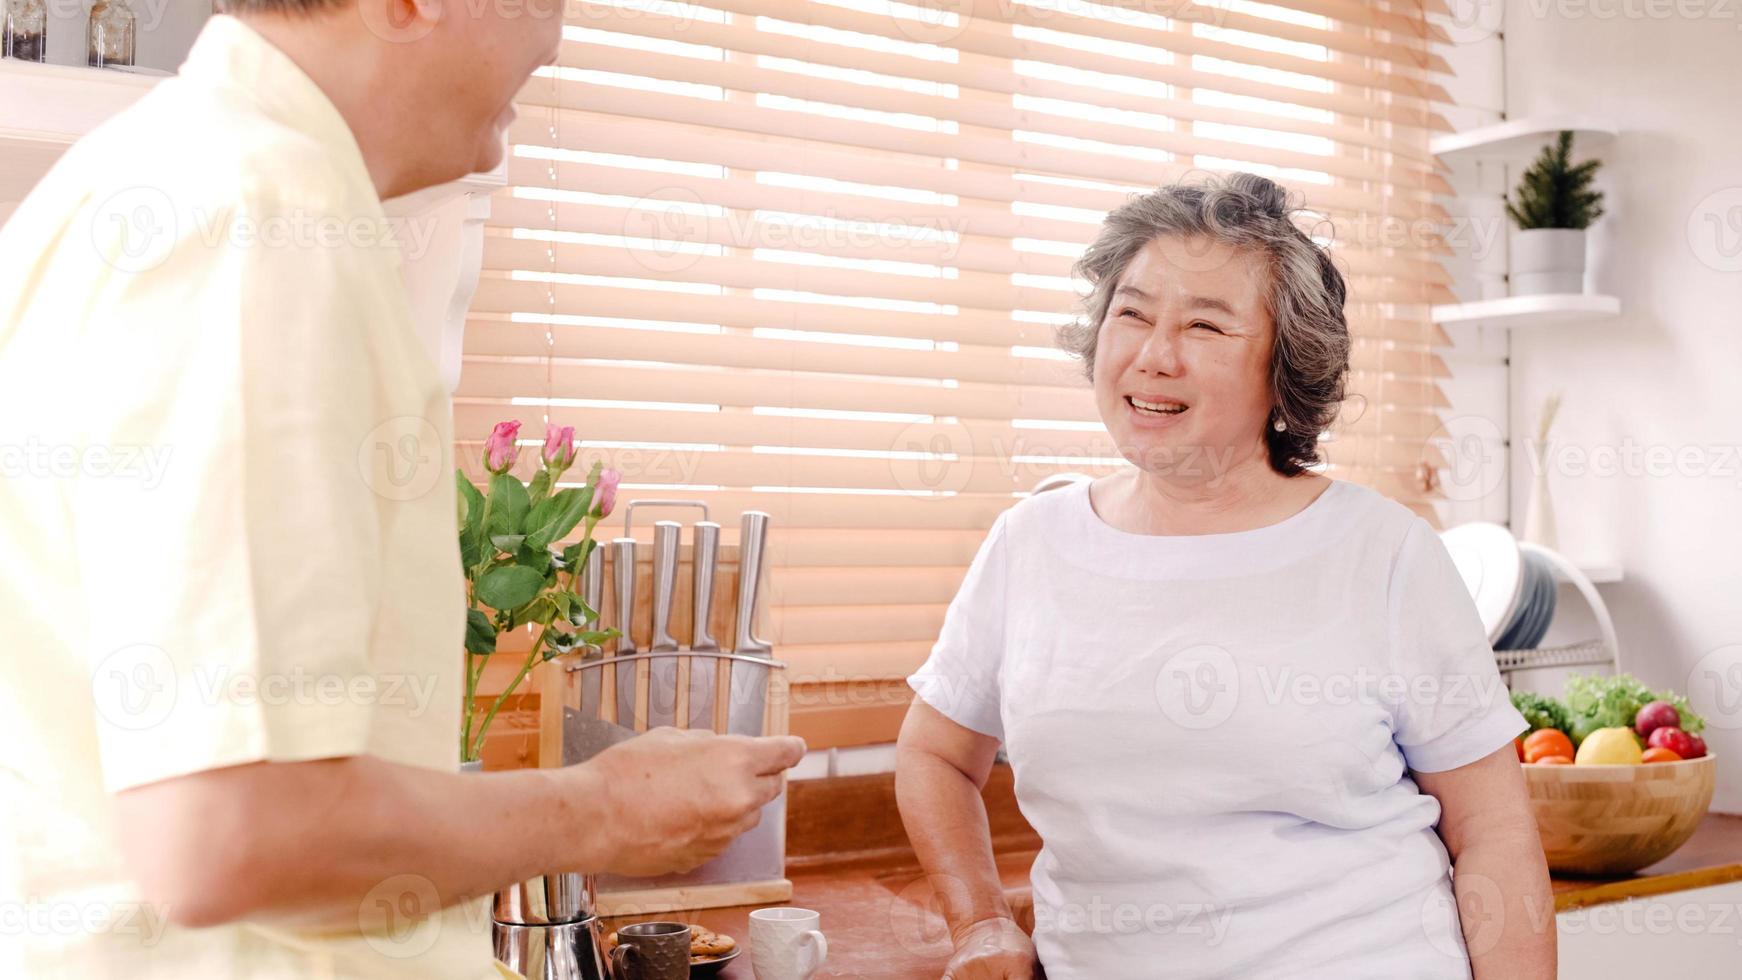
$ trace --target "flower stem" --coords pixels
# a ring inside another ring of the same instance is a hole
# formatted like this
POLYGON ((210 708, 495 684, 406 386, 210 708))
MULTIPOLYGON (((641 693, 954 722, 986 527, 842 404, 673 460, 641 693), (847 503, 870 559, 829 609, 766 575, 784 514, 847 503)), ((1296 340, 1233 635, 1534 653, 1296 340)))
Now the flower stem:
MULTIPOLYGON (((541 653, 545 645, 550 628, 549 624, 543 624, 525 661, 517 674, 499 695, 477 728, 477 736, 473 748, 473 758, 481 753, 482 745, 488 728, 502 706, 534 667, 542 660, 541 653)), ((569 570, 569 591, 577 590, 581 563, 577 562, 575 567, 569 570)), ((590 521, 587 532, 589 538, 592 530, 590 521)), ((471 738, 469 729, 465 738, 471 738)), ((468 687, 476 687, 474 683, 468 687)))

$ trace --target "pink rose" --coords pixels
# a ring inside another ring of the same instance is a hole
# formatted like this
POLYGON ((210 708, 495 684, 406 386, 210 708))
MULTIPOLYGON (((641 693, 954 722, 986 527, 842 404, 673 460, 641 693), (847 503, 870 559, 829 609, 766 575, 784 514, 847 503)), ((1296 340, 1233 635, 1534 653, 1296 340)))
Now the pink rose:
POLYGON ((602 519, 609 516, 614 506, 616 493, 622 476, 617 469, 604 469, 600 475, 596 490, 595 497, 599 518, 602 519))
POLYGON ((575 431, 573 426, 558 427, 551 423, 547 423, 546 437, 542 452, 542 457, 547 467, 558 470, 565 469, 572 464, 578 453, 575 443, 575 431))
POLYGON ((487 471, 498 474, 505 473, 514 466, 518 455, 516 440, 521 423, 517 420, 512 421, 499 422, 484 443, 484 460, 487 471))

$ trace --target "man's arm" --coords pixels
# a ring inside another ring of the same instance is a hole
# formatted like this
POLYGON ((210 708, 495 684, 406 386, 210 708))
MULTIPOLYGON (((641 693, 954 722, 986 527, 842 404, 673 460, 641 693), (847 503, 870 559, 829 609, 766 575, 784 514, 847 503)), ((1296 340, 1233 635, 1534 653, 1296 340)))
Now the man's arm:
POLYGON ((694 868, 758 822, 761 807, 780 793, 782 774, 802 757, 805 743, 796 737, 754 739, 661 729, 620 744, 581 766, 482 774, 449 773, 390 763, 371 756, 291 763, 260 763, 207 771, 119 792, 118 817, 123 852, 146 900, 162 906, 169 920, 191 928, 247 919, 305 927, 355 927, 369 890, 399 875, 421 876, 445 907, 538 874, 564 870, 649 875, 694 868))
POLYGON ((1546 863, 1515 748, 1510 741, 1503 748, 1474 763, 1440 773, 1413 772, 1418 787, 1439 800, 1443 812, 1437 829, 1452 859, 1454 885, 1463 933, 1472 964, 1473 980, 1554 980, 1557 967, 1557 935, 1554 907, 1546 863))

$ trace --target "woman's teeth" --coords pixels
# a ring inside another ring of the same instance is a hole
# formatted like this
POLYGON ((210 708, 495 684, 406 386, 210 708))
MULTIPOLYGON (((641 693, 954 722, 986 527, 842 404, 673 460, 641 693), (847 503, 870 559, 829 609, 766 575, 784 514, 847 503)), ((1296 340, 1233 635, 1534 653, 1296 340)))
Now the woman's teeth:
POLYGON ((1180 403, 1168 402, 1148 402, 1128 395, 1126 401, 1140 411, 1148 414, 1163 415, 1177 415, 1187 410, 1188 406, 1180 403))

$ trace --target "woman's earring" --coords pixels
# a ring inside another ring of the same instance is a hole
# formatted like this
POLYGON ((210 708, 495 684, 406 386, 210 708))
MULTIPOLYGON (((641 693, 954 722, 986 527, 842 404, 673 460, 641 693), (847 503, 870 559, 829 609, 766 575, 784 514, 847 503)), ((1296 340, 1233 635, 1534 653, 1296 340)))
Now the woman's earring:
POLYGON ((1286 423, 1282 417, 1278 416, 1273 423, 1273 429, 1277 432, 1285 432, 1287 429, 1286 423))

